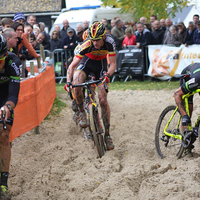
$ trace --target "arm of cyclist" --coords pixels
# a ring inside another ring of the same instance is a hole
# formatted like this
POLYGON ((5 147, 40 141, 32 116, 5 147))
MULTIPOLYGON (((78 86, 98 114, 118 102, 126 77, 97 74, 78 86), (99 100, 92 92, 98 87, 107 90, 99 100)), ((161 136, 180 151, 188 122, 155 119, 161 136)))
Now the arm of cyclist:
POLYGON ((72 84, 71 81, 75 70, 80 61, 80 60, 79 58, 75 56, 67 71, 67 84, 65 86, 65 90, 68 92, 70 92, 72 88, 72 84))
POLYGON ((190 117, 188 116, 186 112, 183 104, 182 97, 184 94, 180 86, 178 89, 178 90, 175 91, 174 95, 175 101, 181 113, 182 117, 182 125, 185 126, 186 126, 190 123, 191 123, 190 117))
POLYGON ((112 76, 115 71, 117 66, 116 57, 117 56, 109 56, 110 66, 108 69, 107 73, 105 75, 104 73, 104 78, 102 82, 105 83, 103 82, 109 83, 109 79, 111 75, 112 76))

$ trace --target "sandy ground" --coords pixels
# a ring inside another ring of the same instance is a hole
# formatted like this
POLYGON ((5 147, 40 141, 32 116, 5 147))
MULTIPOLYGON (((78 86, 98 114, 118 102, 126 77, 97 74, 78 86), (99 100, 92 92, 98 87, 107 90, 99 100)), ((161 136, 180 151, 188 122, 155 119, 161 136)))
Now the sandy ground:
MULTIPOLYGON (((40 135, 35 135, 30 132, 18 138, 13 141, 11 166, 10 173, 9 185, 13 200, 102 200, 163 200, 161 199, 180 200, 189 199, 193 200, 200 199, 200 154, 199 141, 195 142, 194 157, 185 157, 179 160, 175 158, 166 158, 162 160, 158 157, 155 149, 154 138, 156 124, 161 111, 168 105, 174 104, 173 91, 130 91, 111 91, 109 94, 109 100, 111 111, 111 135, 115 144, 115 149, 106 153, 101 159, 97 159, 97 154, 92 142, 84 139, 83 132, 75 124, 72 119, 73 114, 70 108, 70 100, 64 96, 62 98, 67 102, 68 106, 62 111, 60 115, 49 120, 45 120, 40 126, 40 135)), ((195 106, 200 111, 199 106, 195 106)))

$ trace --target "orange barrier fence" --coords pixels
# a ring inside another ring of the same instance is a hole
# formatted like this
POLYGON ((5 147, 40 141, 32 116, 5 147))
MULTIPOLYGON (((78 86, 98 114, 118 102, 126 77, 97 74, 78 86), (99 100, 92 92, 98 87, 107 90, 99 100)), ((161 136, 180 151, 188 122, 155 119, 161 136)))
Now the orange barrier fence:
POLYGON ((38 126, 44 119, 47 116, 51 109, 55 98, 56 98, 56 92, 55 79, 54 68, 52 67, 47 67, 45 72, 43 72, 37 76, 36 77, 25 80, 20 83, 20 90, 18 103, 15 109, 14 118, 14 122, 10 135, 10 141, 14 140, 17 137, 38 126))

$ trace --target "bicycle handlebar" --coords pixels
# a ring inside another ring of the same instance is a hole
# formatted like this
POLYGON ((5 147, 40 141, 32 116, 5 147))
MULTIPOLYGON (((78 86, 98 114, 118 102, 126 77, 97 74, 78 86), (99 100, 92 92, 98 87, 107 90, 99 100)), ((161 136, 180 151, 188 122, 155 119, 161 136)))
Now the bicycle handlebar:
MULTIPOLYGON (((87 82, 85 82, 80 84, 72 85, 72 88, 79 87, 85 87, 86 85, 86 87, 93 84, 97 84, 103 81, 101 80, 91 80, 87 82)), ((108 87, 106 83, 107 82, 104 82, 104 87, 107 94, 108 92, 108 87)), ((70 90, 69 94, 71 99, 73 100, 73 96, 70 90)))

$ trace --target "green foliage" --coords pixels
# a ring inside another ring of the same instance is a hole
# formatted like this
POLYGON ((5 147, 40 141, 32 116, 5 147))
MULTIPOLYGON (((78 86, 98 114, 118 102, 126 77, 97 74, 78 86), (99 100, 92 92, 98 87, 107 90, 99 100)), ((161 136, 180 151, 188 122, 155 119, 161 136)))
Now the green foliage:
POLYGON ((170 14, 173 16, 174 16, 175 12, 176 12, 183 9, 184 7, 188 5, 190 1, 188 0, 150 0, 152 1, 146 0, 101 0, 104 6, 113 6, 121 8, 122 12, 126 13, 127 12, 133 13, 132 14, 136 21, 139 21, 140 17, 145 17, 149 20, 151 15, 157 15, 158 19, 164 18, 168 18, 170 14), (168 14, 167 9, 168 8, 170 8, 170 12, 168 14))

